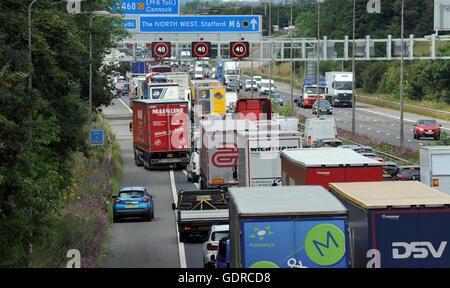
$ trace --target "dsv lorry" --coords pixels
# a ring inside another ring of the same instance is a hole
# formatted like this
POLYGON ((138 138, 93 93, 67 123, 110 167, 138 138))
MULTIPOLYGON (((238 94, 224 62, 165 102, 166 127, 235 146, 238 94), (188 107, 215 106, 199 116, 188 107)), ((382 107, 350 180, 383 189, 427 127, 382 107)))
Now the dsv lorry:
POLYGON ((133 143, 135 159, 135 163, 139 166, 144 165, 144 168, 149 169, 154 166, 173 164, 180 167, 188 165, 188 157, 190 150, 189 143, 189 130, 188 105, 187 101, 170 99, 164 100, 153 100, 147 99, 133 101, 133 143))
POLYGON ((420 176, 421 182, 438 190, 445 193, 450 194, 450 146, 430 146, 426 147, 420 147, 420 176))
POLYGON ((375 268, 415 268, 450 267, 450 196, 425 185, 417 181, 386 181, 377 182, 331 183, 329 189, 342 203, 348 209, 349 217, 350 236, 352 234, 351 249, 353 253, 353 267, 362 268, 366 267, 375 268))
POLYGON ((301 134, 296 131, 264 130, 258 130, 260 131, 238 132, 239 161, 239 187, 258 186, 277 186, 281 185, 281 166, 280 151, 287 149, 301 148, 301 134))
POLYGON ((347 217, 347 209, 332 195, 321 186, 279 186, 277 187, 242 187, 229 189, 230 201, 229 217, 231 261, 231 268, 349 268, 350 260, 349 241, 347 217))

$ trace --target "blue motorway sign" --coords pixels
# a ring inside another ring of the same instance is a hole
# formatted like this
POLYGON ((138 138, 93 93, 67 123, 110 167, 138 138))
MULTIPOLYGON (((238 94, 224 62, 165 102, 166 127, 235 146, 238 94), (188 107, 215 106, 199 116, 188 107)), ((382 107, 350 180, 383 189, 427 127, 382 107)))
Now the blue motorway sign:
POLYGON ((103 130, 91 130, 91 145, 103 145, 103 130))
POLYGON ((236 32, 240 33, 261 32, 262 21, 260 16, 240 16, 236 15, 224 16, 175 16, 167 17, 163 16, 153 17, 140 16, 140 32, 166 33, 173 32, 177 33, 182 32, 188 33, 209 32, 219 33, 224 32, 236 32))
POLYGON ((137 19, 125 19, 124 24, 124 28, 128 30, 136 30, 137 28, 137 19))
POLYGON ((125 15, 179 15, 179 0, 121 0, 120 7, 125 15))

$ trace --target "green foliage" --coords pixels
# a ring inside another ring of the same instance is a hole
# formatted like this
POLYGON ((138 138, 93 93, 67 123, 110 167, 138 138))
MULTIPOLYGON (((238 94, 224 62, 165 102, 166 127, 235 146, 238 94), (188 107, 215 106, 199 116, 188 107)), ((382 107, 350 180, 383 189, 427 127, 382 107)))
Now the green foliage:
MULTIPOLYGON (((57 203, 63 192, 72 182, 71 161, 74 151, 82 151, 87 154, 88 150, 85 131, 83 127, 87 122, 88 107, 89 53, 89 32, 93 34, 93 108, 109 104, 112 98, 111 93, 106 90, 107 76, 100 71, 103 57, 108 49, 114 46, 114 40, 127 34, 121 26, 113 25, 122 23, 120 19, 95 17, 92 22, 92 30, 89 29, 90 14, 69 15, 66 11, 67 1, 38 0, 32 7, 32 90, 28 90, 28 78, 30 74, 30 67, 28 61, 28 6, 31 1, 2 0, 0 4, 0 72, 0 267, 24 267, 26 263, 26 247, 31 243, 39 242, 49 230, 43 228, 51 226, 52 220, 59 212, 57 203)), ((82 2, 82 11, 104 10, 119 0, 94 0, 82 2)))

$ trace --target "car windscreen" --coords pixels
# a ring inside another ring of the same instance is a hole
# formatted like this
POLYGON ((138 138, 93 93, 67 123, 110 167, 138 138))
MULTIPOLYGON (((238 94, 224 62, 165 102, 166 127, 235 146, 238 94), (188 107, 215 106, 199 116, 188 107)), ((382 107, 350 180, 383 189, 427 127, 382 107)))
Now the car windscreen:
POLYGON ((420 120, 419 123, 422 126, 436 126, 436 121, 434 120, 420 120))
POLYGON ((214 241, 218 241, 225 237, 229 236, 229 232, 227 231, 222 231, 218 232, 214 232, 211 237, 211 240, 214 241))
POLYGON ((144 197, 144 192, 142 191, 122 191, 124 192, 119 192, 119 197, 122 198, 140 198, 144 197))

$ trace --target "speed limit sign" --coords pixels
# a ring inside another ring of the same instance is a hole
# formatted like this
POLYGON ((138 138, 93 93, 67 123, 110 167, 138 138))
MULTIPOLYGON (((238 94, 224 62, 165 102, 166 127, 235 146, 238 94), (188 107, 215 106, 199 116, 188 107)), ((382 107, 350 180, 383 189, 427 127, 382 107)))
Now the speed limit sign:
POLYGON ((209 42, 192 42, 191 47, 192 56, 201 58, 204 57, 210 57, 211 45, 211 43, 209 42))
POLYGON ((171 43, 169 42, 152 42, 152 57, 157 58, 171 57, 171 43))
POLYGON ((241 41, 242 42, 230 42, 230 53, 231 57, 238 57, 236 58, 248 57, 249 55, 249 42, 245 42, 241 41))

